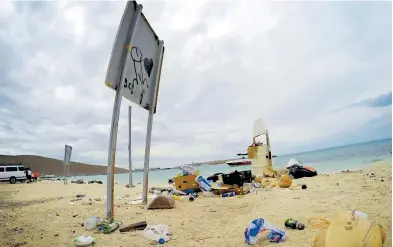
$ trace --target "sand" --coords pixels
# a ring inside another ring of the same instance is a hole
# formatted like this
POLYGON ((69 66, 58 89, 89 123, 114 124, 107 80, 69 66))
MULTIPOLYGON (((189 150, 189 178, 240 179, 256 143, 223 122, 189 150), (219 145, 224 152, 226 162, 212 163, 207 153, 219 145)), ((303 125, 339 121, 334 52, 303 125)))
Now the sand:
MULTIPOLYGON (((125 204, 125 200, 115 199, 115 218, 123 222, 123 226, 145 220, 150 224, 167 224, 173 236, 164 246, 221 246, 247 246, 244 241, 244 230, 247 224, 256 218, 261 217, 282 228, 286 218, 290 217, 305 222, 311 217, 329 217, 336 211, 356 209, 366 213, 383 226, 387 234, 386 246, 392 246, 391 234, 392 230, 392 182, 391 163, 381 162, 361 171, 320 176, 295 180, 291 190, 275 189, 262 189, 242 197, 220 198, 199 197, 194 202, 184 201, 176 201, 176 208, 163 210, 146 210, 145 206, 125 204), (295 186, 304 183, 309 187, 305 190, 295 186)), ((106 186, 97 184, 71 184, 65 185, 60 182, 43 181, 32 184, 0 184, 0 246, 71 246, 74 238, 81 235, 90 235, 96 239, 96 246, 114 246, 119 247, 150 246, 151 241, 142 237, 139 232, 114 233, 107 235, 85 230, 80 224, 90 216, 106 217, 106 199, 88 205, 82 205, 78 203, 70 204, 70 200, 78 193, 88 194, 92 198, 101 198, 106 196, 106 186)), ((310 247, 318 230, 308 226, 304 231, 288 230, 289 239, 285 242, 278 244, 273 243, 267 246, 310 247)), ((138 193, 142 191, 140 185, 134 188, 126 188, 122 185, 116 185, 114 198, 128 194, 132 200, 138 193)))

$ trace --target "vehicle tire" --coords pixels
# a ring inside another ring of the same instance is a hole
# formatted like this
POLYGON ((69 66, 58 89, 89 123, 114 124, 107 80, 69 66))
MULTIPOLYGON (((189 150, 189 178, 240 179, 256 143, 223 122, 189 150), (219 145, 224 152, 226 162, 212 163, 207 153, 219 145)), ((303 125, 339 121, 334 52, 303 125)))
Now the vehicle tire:
POLYGON ((10 180, 9 180, 11 184, 15 184, 17 181, 15 177, 10 177, 10 180))

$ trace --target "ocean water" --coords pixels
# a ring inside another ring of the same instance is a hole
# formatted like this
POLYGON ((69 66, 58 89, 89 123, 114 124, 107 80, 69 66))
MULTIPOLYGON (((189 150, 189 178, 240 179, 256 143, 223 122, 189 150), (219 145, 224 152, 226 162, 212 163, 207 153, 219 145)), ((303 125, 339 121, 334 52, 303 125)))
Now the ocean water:
MULTIPOLYGON (((304 165, 308 165, 314 167, 318 173, 330 173, 339 172, 343 170, 353 170, 365 168, 378 161, 392 161, 392 139, 385 139, 363 143, 312 151, 309 152, 279 156, 273 159, 273 164, 274 168, 285 167, 289 159, 294 158, 302 161, 304 165)), ((240 171, 247 170, 251 170, 251 166, 231 167, 225 164, 220 164, 216 165, 202 165, 197 168, 202 176, 209 176, 219 172, 226 173, 236 170, 240 171)), ((149 183, 166 183, 168 179, 174 177, 181 170, 173 169, 168 170, 154 170, 149 172, 149 183)), ((88 176, 70 177, 71 180, 78 179, 84 179, 84 181, 95 180, 100 180, 106 183, 107 179, 107 175, 99 175, 95 176, 88 176)), ((115 174, 115 181, 120 184, 128 184, 128 174, 115 174)), ((143 172, 133 172, 133 180, 134 184, 142 183, 143 179, 143 172)))

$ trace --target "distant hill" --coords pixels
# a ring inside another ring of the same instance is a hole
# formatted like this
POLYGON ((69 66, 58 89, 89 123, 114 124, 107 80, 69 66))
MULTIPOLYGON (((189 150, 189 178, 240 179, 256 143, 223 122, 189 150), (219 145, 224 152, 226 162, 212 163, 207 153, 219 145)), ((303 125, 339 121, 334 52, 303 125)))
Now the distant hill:
MULTIPOLYGON (((62 176, 64 172, 64 168, 63 161, 51 158, 39 156, 29 155, 19 155, 15 156, 7 155, 0 155, 0 165, 9 164, 21 164, 32 169, 32 171, 36 172, 41 175, 42 174, 48 175, 52 174, 56 176, 62 176)), ((107 172, 107 166, 103 166, 93 165, 76 162, 70 162, 69 175, 71 176, 94 175, 105 175, 107 172)), ((115 168, 115 173, 128 173, 128 169, 119 168, 115 168)))

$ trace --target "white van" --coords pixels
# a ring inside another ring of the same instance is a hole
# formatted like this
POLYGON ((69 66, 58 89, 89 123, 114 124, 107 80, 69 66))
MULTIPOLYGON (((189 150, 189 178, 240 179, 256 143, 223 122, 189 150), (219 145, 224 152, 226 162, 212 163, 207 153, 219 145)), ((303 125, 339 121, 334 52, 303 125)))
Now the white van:
POLYGON ((12 184, 14 184, 18 181, 23 182, 25 182, 27 178, 25 173, 25 169, 23 165, 7 165, 5 166, 0 166, 0 181, 8 181, 12 184))

